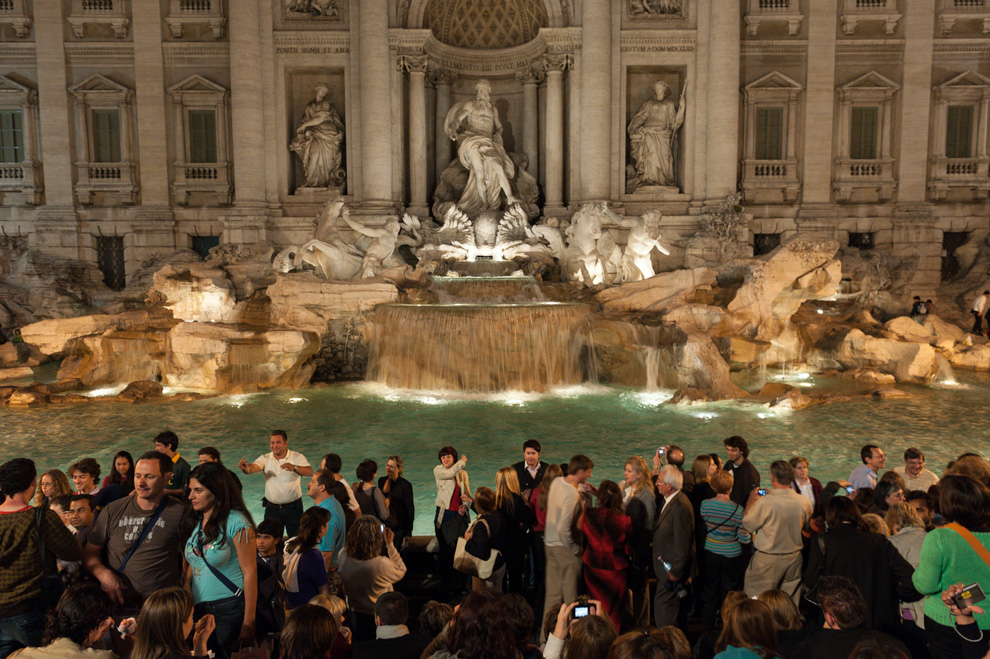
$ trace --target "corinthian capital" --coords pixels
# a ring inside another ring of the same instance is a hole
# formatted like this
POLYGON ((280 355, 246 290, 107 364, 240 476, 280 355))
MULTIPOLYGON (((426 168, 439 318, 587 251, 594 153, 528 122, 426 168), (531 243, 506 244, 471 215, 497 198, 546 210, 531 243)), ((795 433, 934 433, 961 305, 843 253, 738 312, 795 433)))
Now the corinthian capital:
POLYGON ((540 69, 528 67, 515 72, 515 76, 518 81, 523 84, 537 84, 541 83, 545 76, 544 70, 540 69))
POLYGON ((449 85, 453 83, 456 78, 455 74, 449 70, 437 67, 431 67, 428 73, 428 78, 434 86, 449 85))
POLYGON ((543 65, 546 72, 558 71, 563 72, 571 68, 573 64, 573 59, 571 55, 566 53, 548 54, 544 56, 543 65))
POLYGON ((407 54, 399 56, 398 63, 399 70, 409 72, 427 73, 428 68, 428 57, 425 55, 411 55, 407 54))

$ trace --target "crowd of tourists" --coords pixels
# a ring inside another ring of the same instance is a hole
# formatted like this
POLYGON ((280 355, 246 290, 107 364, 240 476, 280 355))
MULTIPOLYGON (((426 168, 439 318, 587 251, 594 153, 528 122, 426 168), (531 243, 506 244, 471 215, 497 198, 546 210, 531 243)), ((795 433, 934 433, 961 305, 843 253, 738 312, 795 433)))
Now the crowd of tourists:
POLYGON ((179 437, 162 431, 141 452, 118 451, 104 479, 101 463, 90 457, 39 474, 33 460, 19 457, 0 464, 0 656, 165 659, 194 656, 257 658, 614 659, 905 657, 988 657, 990 617, 979 605, 990 579, 990 465, 981 455, 965 453, 935 474, 916 447, 903 451, 903 465, 887 471, 883 448, 866 444, 848 478, 822 484, 802 456, 751 456, 749 443, 739 435, 724 439, 725 454, 698 454, 690 464, 679 446, 662 446, 648 459, 631 456, 620 477, 593 482, 594 460, 579 454, 562 464, 543 462, 541 442, 526 439, 521 461, 497 470, 493 487, 470 488, 466 457, 449 445, 438 452, 432 539, 412 537, 415 507, 401 456, 387 456, 384 476, 372 458, 357 463, 351 484, 342 474, 342 456, 328 452, 316 466, 290 447, 287 432, 272 431, 267 453, 228 469, 216 447, 202 447, 195 468, 179 454, 179 437), (264 478, 264 519, 256 523, 243 500, 242 478, 264 478), (413 554, 434 567, 413 580, 413 554))

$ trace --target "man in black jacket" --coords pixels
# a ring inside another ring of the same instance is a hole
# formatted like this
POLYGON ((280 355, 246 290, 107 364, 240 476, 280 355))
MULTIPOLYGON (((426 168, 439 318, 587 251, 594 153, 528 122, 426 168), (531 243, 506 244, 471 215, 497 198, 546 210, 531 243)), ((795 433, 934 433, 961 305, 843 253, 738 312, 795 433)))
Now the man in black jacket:
POLYGON ((729 498, 740 506, 746 506, 753 489, 759 488, 760 482, 760 476, 758 471, 748 459, 749 451, 748 444, 745 439, 740 436, 730 436, 723 441, 726 448, 728 460, 723 468, 732 473, 734 478, 733 485, 729 498))
POLYGON ((524 460, 512 465, 517 474, 520 490, 525 501, 529 501, 531 493, 540 483, 548 465, 540 460, 542 449, 540 442, 534 439, 528 439, 523 443, 524 460))
POLYGON ((408 603, 405 596, 397 592, 389 592, 379 596, 375 606, 376 640, 359 642, 354 645, 353 656, 365 659, 397 659, 403 657, 419 657, 431 640, 423 636, 410 634, 406 624, 408 617, 408 603))

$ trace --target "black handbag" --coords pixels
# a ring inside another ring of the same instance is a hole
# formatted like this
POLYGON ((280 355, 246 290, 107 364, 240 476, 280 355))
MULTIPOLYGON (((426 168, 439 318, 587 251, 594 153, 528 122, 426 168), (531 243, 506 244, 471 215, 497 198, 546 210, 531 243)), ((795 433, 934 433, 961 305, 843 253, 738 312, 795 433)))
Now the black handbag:
POLYGON ((42 576, 40 584, 41 590, 40 596, 43 606, 46 610, 55 608, 64 590, 64 585, 58 572, 50 570, 50 563, 45 560, 45 548, 43 528, 45 513, 49 509, 45 506, 41 506, 36 509, 36 522, 39 538, 39 553, 42 569, 42 576))

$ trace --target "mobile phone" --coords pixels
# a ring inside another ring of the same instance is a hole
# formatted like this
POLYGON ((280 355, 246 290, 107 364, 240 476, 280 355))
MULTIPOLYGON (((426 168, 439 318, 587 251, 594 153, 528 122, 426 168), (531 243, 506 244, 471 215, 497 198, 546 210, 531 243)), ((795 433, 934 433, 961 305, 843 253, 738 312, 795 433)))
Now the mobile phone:
POLYGON ((574 618, 579 618, 587 616, 590 614, 590 605, 579 605, 574 608, 573 612, 574 618))
POLYGON ((758 492, 758 496, 764 496, 768 494, 768 490, 764 488, 760 488, 756 491, 758 492))
POLYGON ((665 448, 663 447, 661 447, 657 449, 657 454, 660 455, 664 455, 665 453, 665 448))
POLYGON ((383 523, 380 523, 380 528, 382 533, 383 532, 384 534, 385 528, 385 527, 383 523))
POLYGON ((961 609, 971 606, 985 599, 984 593, 978 583, 973 583, 965 588, 954 596, 954 603, 961 609))
POLYGON ((855 493, 855 489, 854 487, 850 485, 851 486, 846 486, 845 489, 849 495, 855 493))

